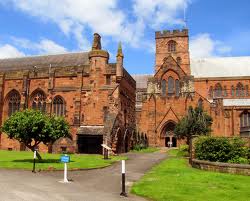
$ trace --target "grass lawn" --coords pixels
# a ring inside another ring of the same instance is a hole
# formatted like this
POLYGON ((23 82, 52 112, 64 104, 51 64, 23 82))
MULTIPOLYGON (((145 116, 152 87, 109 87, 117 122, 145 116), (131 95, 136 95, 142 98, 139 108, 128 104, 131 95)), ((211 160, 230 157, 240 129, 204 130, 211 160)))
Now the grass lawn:
POLYGON ((159 148, 155 147, 149 147, 144 149, 138 150, 131 150, 131 152, 136 153, 153 153, 160 150, 159 148))
MULTIPOLYGON (((15 151, 5 151, 1 150, 0 153, 0 168, 15 169, 21 169, 32 170, 33 164, 33 152, 15 151)), ((85 154, 83 155, 73 154, 69 156, 71 161, 68 165, 68 169, 81 169, 96 168, 108 166, 112 164, 113 162, 118 161, 124 159, 126 159, 126 157, 116 156, 112 156, 110 160, 103 160, 103 156, 101 155, 89 155, 85 154)), ((36 170, 40 170, 38 169, 45 170, 51 169, 62 170, 64 169, 63 163, 60 162, 60 158, 61 154, 56 154, 40 153, 42 157, 43 160, 39 162, 38 159, 36 165, 36 170)))
POLYGON ((250 201, 250 177, 248 176, 235 175, 223 173, 210 172, 192 168, 188 166, 188 160, 177 156, 178 150, 171 150, 169 159, 167 159, 156 166, 141 179, 138 183, 134 184, 131 191, 135 194, 150 198, 156 201, 250 201))

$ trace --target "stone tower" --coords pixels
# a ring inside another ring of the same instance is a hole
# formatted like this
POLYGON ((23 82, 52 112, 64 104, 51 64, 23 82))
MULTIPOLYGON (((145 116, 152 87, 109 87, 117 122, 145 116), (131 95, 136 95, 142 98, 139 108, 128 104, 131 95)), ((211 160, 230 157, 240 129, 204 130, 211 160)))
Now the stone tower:
POLYGON ((169 57, 167 56, 172 56, 187 75, 190 75, 190 69, 189 48, 189 39, 188 32, 187 28, 182 30, 178 30, 168 31, 168 30, 161 32, 160 31, 155 33, 156 47, 156 52, 155 69, 155 73, 157 72, 163 63, 165 58, 169 57))

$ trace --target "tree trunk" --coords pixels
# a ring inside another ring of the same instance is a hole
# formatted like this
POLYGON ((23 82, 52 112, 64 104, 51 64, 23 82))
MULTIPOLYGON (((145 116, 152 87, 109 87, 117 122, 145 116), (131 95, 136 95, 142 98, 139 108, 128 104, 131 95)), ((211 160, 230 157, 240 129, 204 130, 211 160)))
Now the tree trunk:
MULTIPOLYGON (((33 146, 27 145, 25 146, 27 147, 31 150, 32 150, 33 153, 35 151, 35 147, 37 146, 33 146)), ((36 151, 36 155, 38 159, 38 160, 42 160, 42 158, 38 151, 36 151)))

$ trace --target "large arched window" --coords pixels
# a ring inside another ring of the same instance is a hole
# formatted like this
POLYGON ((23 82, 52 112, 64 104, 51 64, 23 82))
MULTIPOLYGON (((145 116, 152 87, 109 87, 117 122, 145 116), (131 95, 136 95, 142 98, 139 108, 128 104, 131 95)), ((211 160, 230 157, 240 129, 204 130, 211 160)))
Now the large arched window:
POLYGON ((173 77, 170 76, 168 79, 168 94, 170 95, 174 93, 174 81, 173 77))
POLYGON ((10 92, 8 96, 8 116, 10 116, 14 113, 20 110, 20 106, 21 98, 20 94, 15 90, 14 90, 10 92))
POLYGON ((161 84, 162 92, 162 96, 165 96, 166 94, 166 80, 162 80, 161 84))
POLYGON ((176 50, 176 42, 172 40, 171 39, 168 43, 168 52, 175 52, 176 50))
POLYGON ((32 109, 39 110, 43 112, 46 112, 46 97, 45 93, 41 91, 36 91, 38 92, 34 93, 31 100, 32 100, 32 109))
POLYGON ((242 113, 240 117, 240 126, 241 128, 250 127, 250 113, 246 111, 242 113))
POLYGON ((214 96, 217 97, 222 97, 222 88, 220 84, 218 82, 215 86, 214 96))
POLYGON ((176 79, 175 82, 175 92, 177 97, 179 97, 180 93, 180 83, 178 79, 176 79))
POLYGON ((238 83, 236 87, 236 96, 241 97, 239 96, 244 96, 244 88, 242 84, 240 83, 238 83))
POLYGON ((56 96, 53 100, 53 113, 57 116, 63 116, 65 115, 66 107, 65 101, 64 101, 62 97, 58 96, 56 96))

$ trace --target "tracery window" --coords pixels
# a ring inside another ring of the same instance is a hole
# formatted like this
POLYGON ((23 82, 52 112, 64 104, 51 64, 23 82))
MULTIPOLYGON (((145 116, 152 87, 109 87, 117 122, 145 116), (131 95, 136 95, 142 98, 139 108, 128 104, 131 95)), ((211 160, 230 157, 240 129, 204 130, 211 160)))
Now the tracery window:
POLYGON ((20 110, 20 106, 21 98, 20 94, 16 91, 15 92, 14 90, 10 92, 8 100, 8 116, 10 116, 14 113, 20 110))
POLYGON ((65 115, 66 107, 65 101, 64 101, 62 97, 58 96, 56 96, 53 100, 53 113, 57 116, 63 116, 65 115))
POLYGON ((176 79, 175 82, 175 92, 177 97, 179 97, 180 93, 180 83, 178 79, 176 79))
POLYGON ((44 93, 45 92, 39 91, 35 93, 32 97, 32 109, 36 110, 40 110, 42 112, 46 112, 46 97, 44 93))
POLYGON ((168 42, 168 52, 175 52, 176 50, 176 42, 172 40, 168 42))
POLYGON ((166 94, 166 80, 162 80, 161 86, 162 84, 161 88, 162 86, 162 95, 165 96, 166 94))
POLYGON ((214 93, 215 97, 222 97, 222 88, 220 84, 218 82, 215 86, 215 90, 214 93))
POLYGON ((234 86, 231 86, 231 95, 232 97, 235 96, 235 90, 234 86))
POLYGON ((168 94, 170 94, 170 95, 174 93, 174 81, 173 77, 170 76, 168 79, 168 94))
POLYGON ((246 127, 250 127, 250 113, 246 111, 242 113, 240 117, 240 122, 241 128, 246 127))
POLYGON ((241 97, 239 96, 244 96, 244 88, 242 84, 240 83, 238 83, 236 87, 236 96, 241 97))

